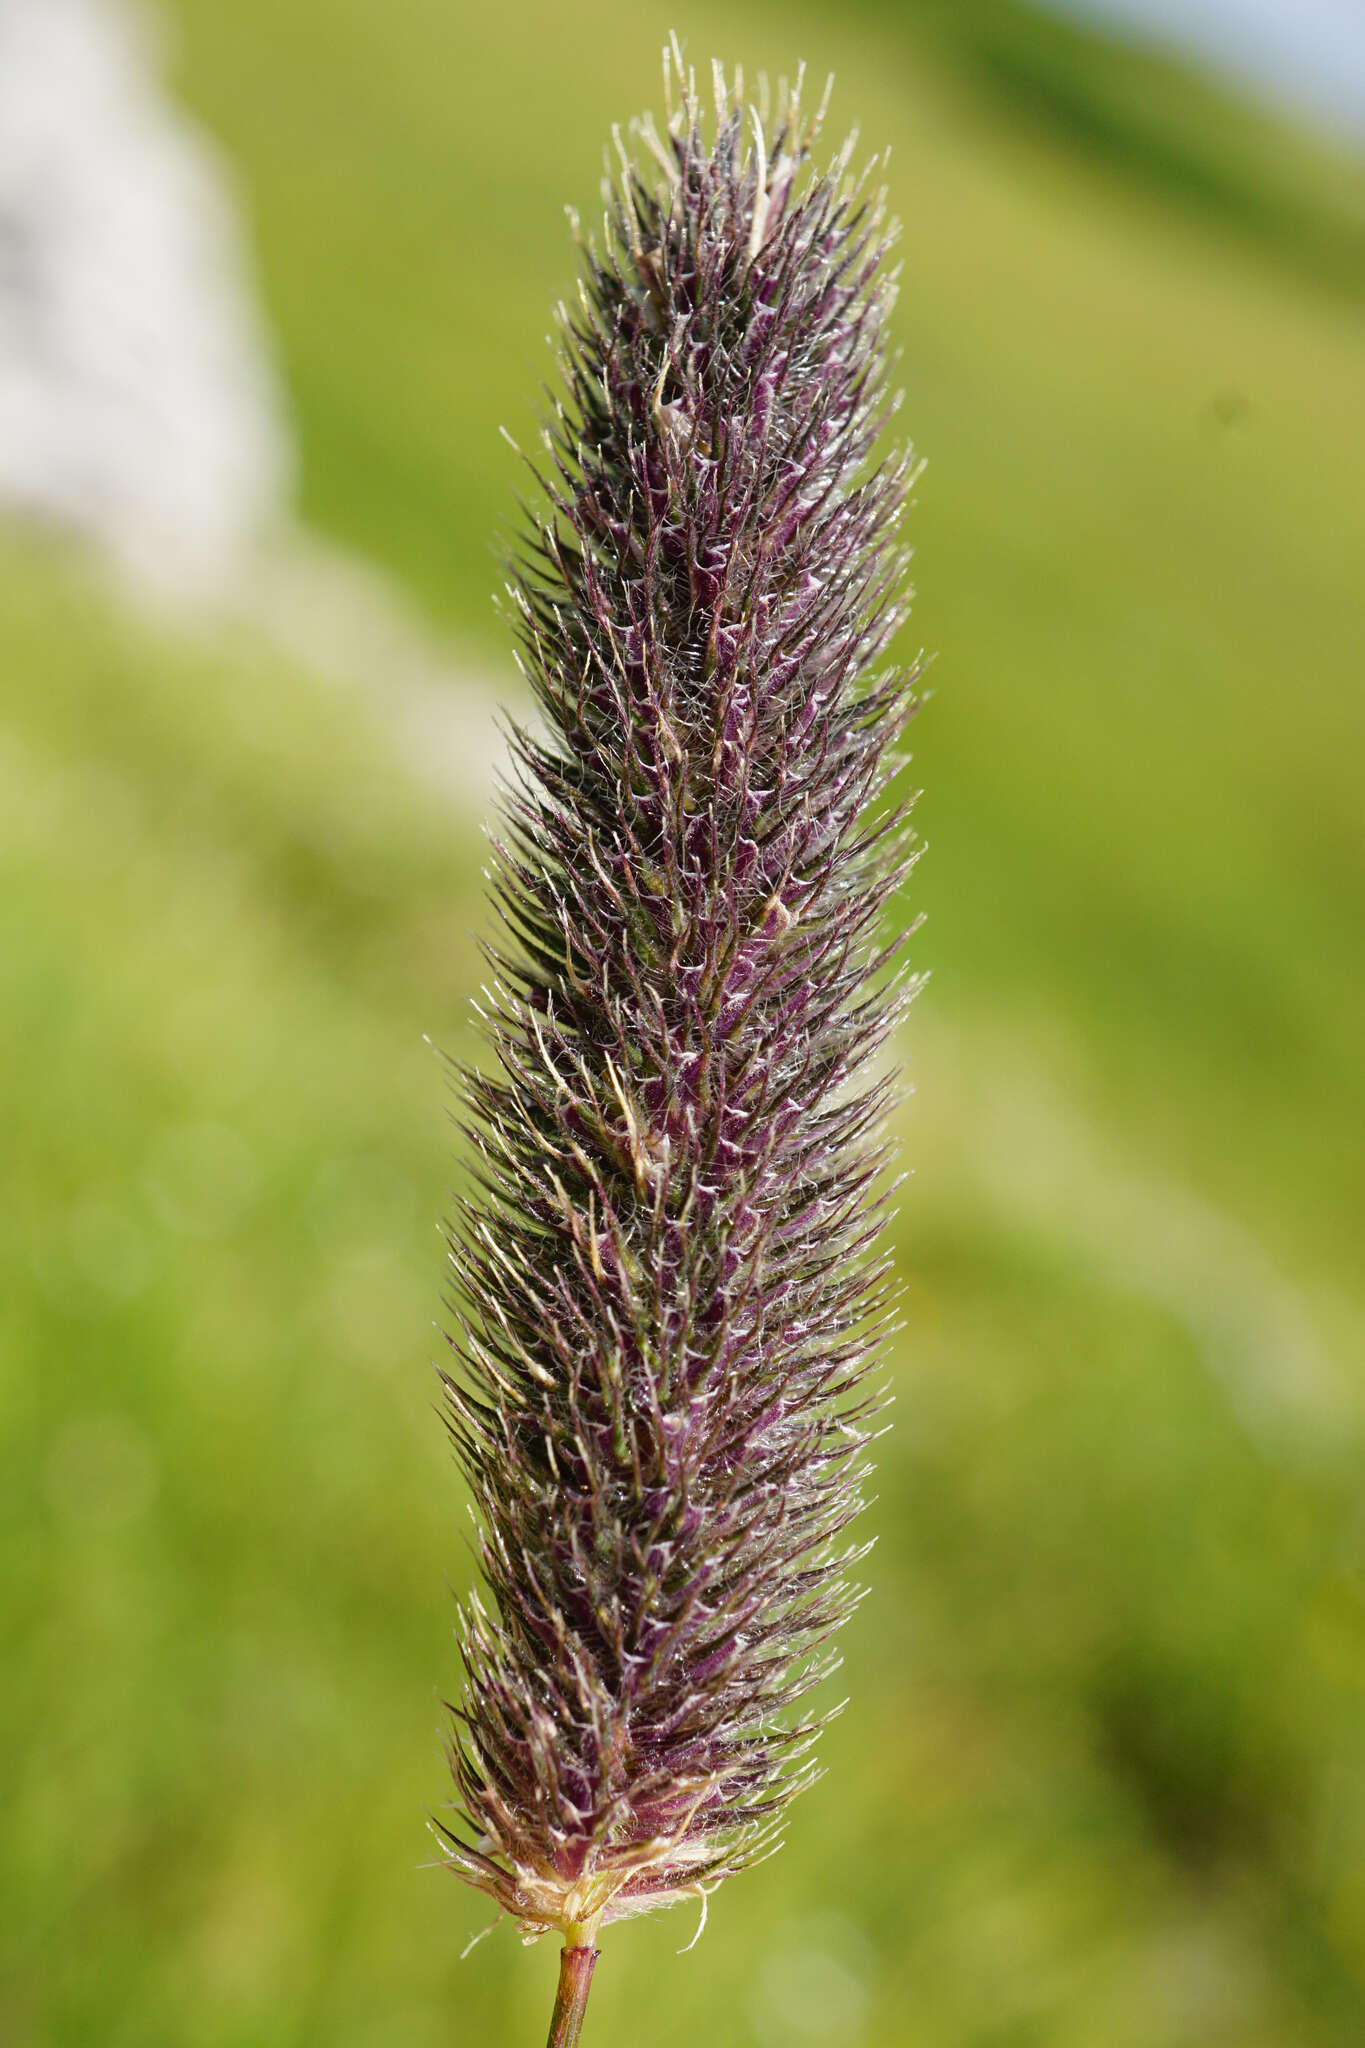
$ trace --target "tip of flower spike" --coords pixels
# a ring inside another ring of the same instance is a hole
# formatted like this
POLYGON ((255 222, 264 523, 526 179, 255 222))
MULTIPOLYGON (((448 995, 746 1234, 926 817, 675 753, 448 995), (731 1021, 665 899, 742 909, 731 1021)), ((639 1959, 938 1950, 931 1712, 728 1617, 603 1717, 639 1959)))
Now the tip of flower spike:
MULTIPOLYGON (((746 103, 743 67, 737 65, 729 75, 719 60, 711 60, 713 106, 718 127, 748 111, 753 126, 759 169, 757 190, 761 200, 767 184, 766 139, 771 130, 782 142, 782 161, 772 168, 787 180, 796 163, 810 154, 824 126, 835 82, 834 72, 827 74, 819 102, 811 114, 802 112, 807 65, 800 63, 792 80, 780 75, 774 96, 767 73, 758 72, 754 97, 746 103)), ((675 142, 702 127, 702 107, 694 68, 684 59, 684 46, 675 30, 661 51, 666 131, 675 142)), ((631 134, 638 135, 674 186, 680 177, 676 160, 665 148, 649 114, 631 122, 631 134)), ((750 253, 762 245, 764 205, 757 206, 750 253)), ((836 163, 836 175, 846 169, 858 136, 855 129, 836 163)), ((619 135, 612 131, 617 150, 622 151, 619 135)))

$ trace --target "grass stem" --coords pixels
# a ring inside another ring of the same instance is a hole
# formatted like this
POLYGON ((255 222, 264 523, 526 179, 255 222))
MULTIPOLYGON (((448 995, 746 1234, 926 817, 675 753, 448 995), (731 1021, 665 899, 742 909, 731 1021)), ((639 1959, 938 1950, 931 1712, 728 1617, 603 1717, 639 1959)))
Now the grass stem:
POLYGON ((593 1973, 599 1952, 594 1946, 570 1946, 566 1944, 561 1955, 559 1982, 546 2048, 576 2048, 586 2008, 593 1973))

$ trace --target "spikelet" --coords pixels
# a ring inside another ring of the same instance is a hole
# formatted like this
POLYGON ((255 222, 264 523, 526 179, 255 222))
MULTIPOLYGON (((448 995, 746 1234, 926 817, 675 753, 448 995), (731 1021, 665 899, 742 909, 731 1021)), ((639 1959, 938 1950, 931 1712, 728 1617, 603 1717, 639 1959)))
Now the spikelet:
POLYGON ((872 467, 874 442, 891 408, 884 391, 888 237, 880 197, 850 173, 852 141, 818 174, 798 86, 755 111, 717 73, 715 118, 706 121, 674 47, 678 99, 662 136, 648 119, 620 138, 602 246, 586 245, 579 307, 562 317, 562 395, 546 434, 545 511, 530 520, 512 592, 520 649, 544 730, 520 733, 492 886, 504 930, 486 1027, 493 1062, 463 1082, 477 1170, 450 1236, 459 1302, 447 1420, 473 1496, 486 1594, 461 1609, 464 1701, 453 1711, 452 1762, 462 1820, 444 1833, 447 1861, 533 1936, 555 1928, 588 1940, 599 1923, 699 1896, 776 1845, 788 1803, 812 1779, 817 1717, 805 1696, 835 1665, 829 1639, 853 1606, 850 1540, 878 1398, 869 1381, 890 1316, 888 1269, 879 1251, 883 1119, 893 1082, 873 1058, 910 991, 882 915, 911 862, 905 817, 886 793, 913 677, 874 670, 903 614, 905 557, 894 536, 914 471, 908 451, 872 467))

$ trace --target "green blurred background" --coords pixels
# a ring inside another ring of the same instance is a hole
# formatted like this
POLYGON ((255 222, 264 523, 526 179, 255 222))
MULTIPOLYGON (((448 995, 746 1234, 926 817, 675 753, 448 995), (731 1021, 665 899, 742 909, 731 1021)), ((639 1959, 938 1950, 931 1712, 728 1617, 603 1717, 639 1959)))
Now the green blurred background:
MULTIPOLYGON (((300 442, 306 519, 401 582, 479 675, 514 689, 491 599, 520 476, 497 426, 529 436, 550 308, 574 277, 563 204, 592 212, 609 125, 659 100, 657 52, 674 24, 697 59, 838 75, 833 115, 882 148, 902 221, 901 418, 930 462, 912 521, 920 599, 905 651, 938 650, 916 741, 927 855, 912 885, 930 983, 905 1034, 907 1186, 894 1230, 907 1296, 865 1606, 847 1638, 846 1710, 779 1859, 722 1889, 697 1950, 686 1913, 608 1934, 586 2041, 887 2048, 1304 2048, 1365 2041, 1365 1492, 1362 1488, 1362 758, 1365 753, 1365 177, 1358 163, 1178 70, 1001 1, 480 7, 422 0, 173 0, 175 90, 228 152, 247 204, 300 442)), ((556 1961, 503 1927, 461 1962, 485 1908, 430 1865, 423 1817, 445 1798, 438 1702, 457 1682, 447 1589, 467 1578, 464 1506, 430 1402, 442 1215, 456 1169, 435 1042, 467 1057, 482 910, 478 808, 410 776, 365 702, 318 679, 246 623, 198 634, 127 609, 56 546, 0 537, 0 1105, 8 1218, 1 1245, 0 2037, 11 2043, 404 2048, 542 2038, 556 1961)))

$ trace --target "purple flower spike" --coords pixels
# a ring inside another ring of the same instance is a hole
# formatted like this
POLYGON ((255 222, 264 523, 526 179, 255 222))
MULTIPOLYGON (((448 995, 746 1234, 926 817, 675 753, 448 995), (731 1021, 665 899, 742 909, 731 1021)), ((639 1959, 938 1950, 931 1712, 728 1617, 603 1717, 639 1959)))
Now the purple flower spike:
POLYGON ((888 1265, 878 1250, 889 1073, 873 1060, 911 990, 880 927, 911 860, 905 817, 885 792, 913 678, 874 670, 903 614, 905 556, 894 536, 914 471, 908 452, 871 466, 883 421, 888 238, 880 199, 849 173, 851 141, 823 175, 809 166, 819 124, 784 86, 774 111, 747 108, 718 72, 712 139, 674 46, 681 98, 663 133, 641 121, 609 192, 604 246, 586 246, 580 304, 562 320, 563 394, 546 435, 545 509, 526 534, 512 592, 523 662, 544 730, 521 733, 492 886, 505 931, 487 1025, 492 1070, 463 1080, 478 1192, 459 1205, 450 1242, 462 1306, 445 1388, 449 1428, 474 1498, 487 1600, 471 1596, 459 1624, 467 1681, 451 1747, 463 1821, 446 1834, 450 1864, 532 1935, 561 1929, 571 1955, 587 1955, 599 1923, 695 1898, 776 1846, 788 1803, 815 1776, 811 1748, 824 1719, 800 1705, 836 1662, 828 1644, 857 1599, 847 1575, 877 1393, 868 1382, 891 1315, 888 1265))

